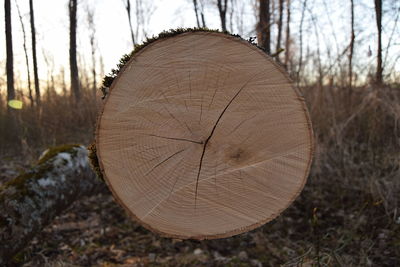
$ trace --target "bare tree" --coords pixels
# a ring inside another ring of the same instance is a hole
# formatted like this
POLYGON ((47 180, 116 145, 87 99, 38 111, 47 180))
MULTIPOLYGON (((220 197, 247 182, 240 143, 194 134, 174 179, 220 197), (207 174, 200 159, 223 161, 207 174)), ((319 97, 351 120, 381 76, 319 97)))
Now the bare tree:
POLYGON ((31 105, 32 108, 34 104, 34 102, 32 94, 31 81, 30 72, 30 68, 29 64, 27 48, 26 43, 26 34, 22 16, 20 10, 17 0, 15 0, 16 5, 19 18, 21 25, 23 36, 23 46, 25 57, 26 66, 27 70, 28 86, 29 97, 31 105))
POLYGON ((14 78, 13 65, 13 56, 12 35, 11 12, 11 7, 10 0, 5 0, 4 2, 5 14, 5 24, 6 46, 6 53, 7 59, 6 57, 7 87, 7 101, 11 100, 15 98, 14 78))
POLYGON ((47 51, 43 48, 42 47, 42 52, 43 58, 45 62, 47 70, 46 89, 46 91, 44 95, 46 99, 46 101, 50 102, 52 98, 55 94, 55 86, 54 71, 55 67, 54 58, 49 51, 47 51))
POLYGON ((307 0, 304 0, 302 10, 300 23, 299 28, 299 41, 300 51, 299 62, 297 70, 297 84, 299 84, 300 79, 300 73, 302 68, 303 58, 303 25, 304 21, 305 13, 307 2, 307 0))
POLYGON ((378 34, 378 40, 377 59, 376 80, 377 85, 378 84, 382 84, 383 82, 383 76, 382 55, 382 0, 375 0, 375 5, 376 23, 378 34))
POLYGON ((67 95, 67 87, 65 79, 65 71, 64 67, 61 67, 60 70, 60 74, 61 86, 64 97, 65 96, 67 95))
POLYGON ((349 85, 350 93, 351 93, 353 78, 353 70, 352 66, 353 58, 354 44, 355 40, 354 23, 354 1, 352 0, 350 0, 351 8, 351 17, 350 21, 351 27, 351 33, 350 42, 349 49, 350 47, 349 58, 349 68, 348 72, 349 80, 349 85))
MULTIPOLYGON (((244 18, 245 14, 246 4, 241 1, 235 0, 232 1, 231 9, 236 11, 233 13, 235 13, 236 29, 239 35, 244 35, 244 18), (239 2, 240 4, 237 3, 239 2)), ((233 24, 232 26, 232 33, 233 31, 233 24)))
POLYGON ((196 20, 196 24, 198 28, 202 27, 205 28, 206 26, 204 11, 204 4, 202 0, 192 0, 193 6, 193 11, 195 12, 196 20))
MULTIPOLYGON (((11 100, 15 99, 14 76, 13 61, 13 57, 12 34, 11 7, 10 0, 4 0, 5 18, 5 24, 6 46, 6 65, 7 87, 7 102, 11 100)), ((16 111, 9 105, 7 105, 6 134, 7 140, 13 142, 17 141, 16 144, 20 145, 19 141, 19 130, 16 111)))
POLYGON ((265 50, 267 54, 271 54, 271 34, 270 30, 271 22, 270 16, 271 18, 270 7, 270 1, 268 0, 260 0, 259 7, 259 22, 257 26, 258 37, 259 43, 265 50))
POLYGON ((33 65, 34 75, 35 94, 36 106, 40 106, 41 101, 40 92, 39 82, 38 73, 38 69, 36 51, 36 30, 35 28, 34 17, 33 0, 29 0, 30 10, 30 20, 31 28, 32 48, 33 65))
POLYGON ((131 20, 131 4, 130 0, 125 0, 124 2, 125 10, 126 8, 129 24, 130 30, 133 47, 136 44, 131 20))
POLYGON ((197 26, 198 27, 200 28, 201 26, 200 27, 200 22, 198 12, 198 7, 197 0, 193 0, 194 10, 196 18, 197 26))
POLYGON ((221 22, 221 25, 222 29, 224 32, 227 31, 226 24, 226 13, 228 5, 228 0, 217 0, 217 5, 221 22))
POLYGON ((153 1, 149 1, 137 0, 135 1, 135 5, 136 25, 135 34, 136 40, 140 40, 142 38, 148 38, 147 33, 149 28, 149 24, 153 13, 155 10, 155 6, 153 5, 153 1))
POLYGON ((290 55, 289 53, 290 49, 290 28, 291 10, 291 1, 289 0, 287 0, 286 5, 286 31, 285 50, 285 59, 284 64, 286 69, 288 70, 289 59, 290 55))
POLYGON ((80 89, 78 69, 77 62, 77 53, 76 42, 77 20, 77 0, 69 0, 69 8, 70 30, 70 38, 69 59, 70 65, 71 87, 71 93, 75 100, 75 102, 79 102, 80 98, 80 89))
MULTIPOLYGON (((281 45, 282 31, 283 13, 283 0, 279 0, 279 5, 278 30, 277 40, 276 47, 276 54, 277 52, 278 54, 281 49, 281 45)), ((276 56, 276 60, 280 63, 279 54, 276 56)))
POLYGON ((87 19, 89 31, 89 38, 91 50, 92 64, 92 71, 91 69, 92 75, 92 89, 94 96, 96 96, 97 86, 97 82, 96 75, 97 77, 96 64, 96 45, 95 38, 96 30, 94 22, 94 10, 89 8, 89 6, 87 6, 87 19))
POLYGON ((229 26, 230 32, 231 32, 235 31, 233 29, 233 23, 234 11, 234 7, 237 5, 236 0, 232 0, 231 3, 231 4, 229 12, 229 26))
POLYGON ((204 4, 202 0, 200 0, 200 12, 202 23, 202 27, 204 27, 205 29, 206 25, 204 11, 204 4))

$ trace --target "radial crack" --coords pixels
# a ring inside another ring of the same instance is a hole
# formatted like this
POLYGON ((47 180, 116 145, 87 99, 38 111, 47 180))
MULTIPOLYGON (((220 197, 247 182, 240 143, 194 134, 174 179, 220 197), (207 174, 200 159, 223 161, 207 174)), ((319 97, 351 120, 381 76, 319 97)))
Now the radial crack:
POLYGON ((162 136, 151 134, 146 134, 149 136, 160 138, 166 139, 170 140, 183 141, 199 144, 203 144, 203 142, 201 141, 197 141, 183 138, 179 138, 169 137, 162 136))
POLYGON ((197 204, 198 185, 201 172, 203 159, 205 154, 206 147, 209 141, 213 135, 218 124, 222 117, 225 113, 226 111, 232 103, 240 93, 247 85, 258 73, 252 77, 247 81, 243 84, 243 85, 232 98, 225 107, 217 119, 212 129, 210 134, 204 143, 202 154, 200 158, 199 167, 196 180, 195 195, 195 210, 197 206, 197 204))
POLYGON ((195 210, 197 206, 197 199, 198 187, 198 183, 201 171, 203 159, 205 152, 206 147, 208 139, 207 140, 205 144, 204 144, 202 153, 199 164, 199 167, 196 180, 195 195, 195 210))
POLYGON ((184 151, 187 148, 180 150, 179 151, 174 153, 160 162, 153 166, 152 169, 151 169, 144 175, 146 176, 162 164, 164 163, 173 157, 184 151))

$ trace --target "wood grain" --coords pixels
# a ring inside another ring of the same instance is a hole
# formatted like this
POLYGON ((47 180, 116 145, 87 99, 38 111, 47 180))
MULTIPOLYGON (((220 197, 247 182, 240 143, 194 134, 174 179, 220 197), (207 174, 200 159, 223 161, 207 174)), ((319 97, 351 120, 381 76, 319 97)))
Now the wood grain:
POLYGON ((202 32, 191 32, 155 41, 135 54, 114 81, 98 124, 96 140, 99 161, 105 177, 115 197, 135 219, 151 230, 171 237, 200 239, 226 237, 253 229, 273 219, 289 206, 302 189, 306 180, 311 163, 313 146, 311 125, 304 102, 283 70, 258 48, 240 39, 220 33, 202 32))

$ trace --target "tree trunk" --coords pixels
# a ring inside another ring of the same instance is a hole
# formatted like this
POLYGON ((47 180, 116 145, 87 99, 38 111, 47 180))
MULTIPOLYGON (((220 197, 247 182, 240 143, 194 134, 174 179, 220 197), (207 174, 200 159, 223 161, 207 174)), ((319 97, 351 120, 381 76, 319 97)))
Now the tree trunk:
POLYGON ((131 7, 130 0, 126 0, 125 9, 126 9, 129 23, 130 30, 132 42, 132 43, 134 47, 136 43, 135 40, 135 35, 134 37, 133 29, 131 21, 131 7))
POLYGON ((5 14, 5 24, 6 46, 6 65, 7 87, 7 105, 6 128, 6 138, 5 143, 19 146, 19 130, 17 118, 17 110, 11 108, 8 101, 15 99, 14 77, 13 68, 13 57, 12 34, 11 8, 10 0, 4 0, 5 14))
POLYGON ((202 27, 204 28, 208 27, 206 25, 204 13, 203 6, 201 8, 201 13, 202 27))
POLYGON ((194 9, 196 17, 197 26, 200 28, 200 22, 198 14, 198 9, 197 0, 193 0, 194 9))
POLYGON ((376 79, 376 83, 380 86, 383 82, 383 76, 382 55, 382 0, 375 0, 375 4, 376 22, 378 34, 378 39, 377 60, 376 79))
POLYGON ((77 0, 69 0, 69 7, 70 29, 70 42, 69 57, 70 65, 71 87, 71 92, 74 99, 76 103, 80 101, 80 90, 78 70, 77 61, 76 41, 77 19, 77 0))
POLYGON ((95 38, 96 32, 96 28, 94 22, 94 10, 88 7, 87 10, 88 27, 90 32, 89 35, 90 45, 91 49, 92 65, 92 71, 91 69, 92 75, 92 90, 94 98, 96 96, 97 88, 97 84, 96 57, 96 42, 95 38))
POLYGON ((299 34, 300 52, 299 61, 296 78, 297 78, 297 86, 299 85, 300 79, 300 73, 302 68, 303 58, 303 25, 304 21, 305 13, 307 2, 307 0, 304 0, 303 2, 303 6, 301 15, 301 19, 299 27, 299 34))
POLYGON ((290 46, 290 16, 291 18, 290 0, 287 0, 286 13, 286 31, 285 50, 285 60, 284 64, 287 71, 289 69, 288 64, 289 66, 289 62, 290 52, 289 54, 290 46))
POLYGON ((29 96, 31 107, 32 109, 34 105, 34 102, 32 92, 31 83, 30 68, 29 64, 27 48, 26 43, 26 34, 25 27, 22 16, 20 11, 19 6, 17 1, 15 1, 18 13, 19 18, 21 25, 23 36, 23 46, 25 57, 25 61, 27 69, 28 87, 29 96))
POLYGON ((347 96, 348 101, 347 105, 350 109, 352 101, 352 95, 353 77, 353 73, 352 64, 353 60, 354 44, 355 40, 354 21, 354 1, 352 0, 350 0, 351 8, 351 34, 350 43, 349 48, 350 46, 349 59, 349 64, 348 77, 349 75, 348 98, 347 96))
POLYGON ((218 0, 217 3, 218 8, 219 12, 219 14, 221 22, 222 31, 227 31, 226 24, 226 14, 228 2, 228 0, 218 0))
MULTIPOLYGON (((11 14, 11 9, 10 0, 6 0, 4 1, 5 13, 5 24, 6 46, 6 54, 7 56, 6 61, 7 83, 7 101, 11 100, 15 98, 14 80, 13 67, 13 56, 12 35, 11 14)), ((9 105, 7 109, 10 109, 9 105)))
POLYGON ((30 10, 30 20, 31 28, 32 48, 33 65, 34 75, 35 95, 36 105, 40 107, 41 99, 38 74, 37 60, 36 51, 36 32, 35 28, 34 17, 33 0, 29 0, 30 10))
MULTIPOLYGON (((283 15, 283 0, 279 0, 279 9, 278 26, 278 33, 277 37, 276 52, 277 53, 281 50, 282 27, 283 15)), ((280 62, 279 55, 280 54, 277 54, 276 58, 277 61, 280 62)))
POLYGON ((91 169, 88 160, 88 151, 84 146, 70 145, 49 150, 39 161, 38 166, 3 185, 0 190, 0 236, 0 265, 2 266, 11 260, 13 256, 26 246, 32 238, 58 215, 68 207, 76 200, 95 191, 101 183, 100 180, 95 178, 95 174, 91 169))
POLYGON ((257 29, 258 33, 258 37, 260 46, 264 48, 267 54, 271 55, 271 48, 270 43, 271 43, 270 22, 270 1, 268 0, 260 0, 259 11, 259 23, 257 29))

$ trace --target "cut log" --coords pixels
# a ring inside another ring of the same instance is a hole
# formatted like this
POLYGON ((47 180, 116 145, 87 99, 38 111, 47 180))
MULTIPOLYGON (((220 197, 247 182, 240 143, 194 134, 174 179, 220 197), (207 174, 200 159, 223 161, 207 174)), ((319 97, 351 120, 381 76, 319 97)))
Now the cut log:
POLYGON ((227 237, 253 229, 273 219, 289 206, 303 188, 311 165, 313 146, 311 125, 304 101, 291 82, 284 70, 259 48, 238 37, 216 32, 190 30, 186 32, 163 33, 161 38, 152 41, 133 54, 111 85, 97 128, 96 139, 97 154, 103 175, 118 202, 127 210, 132 217, 148 228, 169 237, 198 239, 227 237))
POLYGON ((44 227, 51 222, 54 217, 58 215, 80 197, 91 193, 102 184, 99 179, 97 179, 88 162, 88 151, 84 146, 72 145, 65 146, 51 149, 46 152, 39 161, 38 166, 10 181, 0 187, 0 266, 6 263, 18 252, 27 245, 34 235, 38 233, 44 227))

